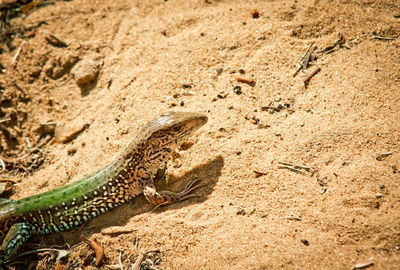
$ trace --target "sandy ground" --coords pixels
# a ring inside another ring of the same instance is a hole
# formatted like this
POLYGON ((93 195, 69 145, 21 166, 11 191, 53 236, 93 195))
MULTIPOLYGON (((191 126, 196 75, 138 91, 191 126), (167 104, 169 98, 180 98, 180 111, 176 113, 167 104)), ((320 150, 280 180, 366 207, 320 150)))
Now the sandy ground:
POLYGON ((70 257, 58 265, 45 254, 33 259, 33 265, 40 261, 37 269, 93 268, 93 253, 87 245, 79 244, 81 234, 102 243, 106 257, 101 269, 118 265, 119 255, 127 270, 140 252, 159 250, 156 268, 165 269, 350 269, 356 264, 374 260, 369 269, 400 269, 400 37, 400 2, 359 0, 347 1, 328 0, 260 1, 202 1, 194 0, 110 1, 74 0, 38 8, 11 21, 15 25, 32 25, 45 21, 28 34, 14 36, 13 43, 16 49, 11 52, 5 50, 0 56, 4 74, 0 74, 1 92, 1 117, 11 113, 13 120, 2 123, 4 132, 0 135, 2 156, 12 158, 29 146, 44 140, 43 123, 54 122, 69 132, 80 131, 65 142, 50 141, 41 148, 45 153, 43 163, 27 173, 12 167, 1 174, 18 182, 11 197, 17 199, 43 192, 74 181, 111 162, 133 138, 144 124, 166 111, 202 111, 208 113, 209 121, 190 141, 195 144, 171 162, 167 182, 158 184, 159 188, 180 191, 192 179, 199 178, 206 185, 195 192, 199 197, 153 211, 143 196, 93 220, 81 228, 60 234, 34 237, 23 251, 46 247, 73 248, 70 257), (74 67, 90 59, 98 71, 97 79, 89 85, 79 87, 73 75, 74 67), (317 58, 309 68, 292 77, 298 63, 313 41, 317 58), (279 167, 281 161, 309 166, 312 170, 299 172, 279 167), (66 42, 69 47, 55 47, 44 39, 49 32, 66 42), (322 69, 304 86, 304 76, 318 66, 322 69), (255 80, 253 84, 239 83, 232 76, 239 75, 255 80), (13 66, 12 59, 21 44, 23 48, 13 66), (338 45, 327 53, 328 48, 339 40, 338 45))

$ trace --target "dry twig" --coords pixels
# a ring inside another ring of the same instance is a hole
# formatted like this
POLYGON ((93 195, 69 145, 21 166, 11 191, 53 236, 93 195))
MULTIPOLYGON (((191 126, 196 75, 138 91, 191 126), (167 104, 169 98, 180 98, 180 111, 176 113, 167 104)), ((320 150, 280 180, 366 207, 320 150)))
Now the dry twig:
POLYGON ((255 81, 253 79, 244 77, 240 75, 233 75, 232 78, 239 82, 244 83, 251 85, 254 85, 255 83, 255 81))
POLYGON ((145 254, 144 253, 140 253, 137 258, 135 262, 132 266, 132 270, 140 270, 140 267, 145 257, 145 254))
POLYGON ((26 43, 24 40, 23 42, 17 50, 11 61, 11 65, 14 66, 15 66, 16 63, 22 51, 22 49, 25 43, 26 43))
POLYGON ((374 265, 374 260, 373 262, 374 258, 372 256, 368 261, 360 263, 355 264, 352 268, 352 270, 360 269, 364 269, 370 266, 374 265))
POLYGON ((310 167, 302 165, 293 164, 293 163, 279 161, 278 163, 283 165, 280 165, 277 167, 281 168, 288 169, 298 173, 304 174, 305 172, 305 171, 313 173, 313 172, 310 167))
POLYGON ((4 117, 0 119, 0 123, 7 122, 11 120, 11 118, 9 117, 4 117))
POLYGON ((305 87, 307 87, 309 82, 311 78, 317 74, 321 69, 320 67, 317 67, 312 71, 303 79, 303 84, 304 82, 305 87))
POLYGON ((399 35, 395 37, 387 37, 375 35, 372 35, 371 40, 375 39, 378 40, 391 41, 396 40, 399 36, 399 35))
POLYGON ((302 219, 301 217, 291 212, 289 216, 286 216, 282 218, 296 220, 298 221, 301 221, 302 219))

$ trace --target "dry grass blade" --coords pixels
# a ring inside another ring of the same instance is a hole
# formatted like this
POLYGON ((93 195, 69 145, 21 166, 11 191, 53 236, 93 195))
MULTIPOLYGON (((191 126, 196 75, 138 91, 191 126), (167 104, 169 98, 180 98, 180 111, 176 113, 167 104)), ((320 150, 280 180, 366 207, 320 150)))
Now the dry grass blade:
POLYGON ((69 256, 70 252, 66 250, 54 249, 50 248, 46 248, 44 249, 40 249, 24 252, 17 255, 14 258, 22 257, 28 255, 36 253, 45 252, 55 252, 57 253, 56 262, 58 262, 62 259, 68 256, 69 256))

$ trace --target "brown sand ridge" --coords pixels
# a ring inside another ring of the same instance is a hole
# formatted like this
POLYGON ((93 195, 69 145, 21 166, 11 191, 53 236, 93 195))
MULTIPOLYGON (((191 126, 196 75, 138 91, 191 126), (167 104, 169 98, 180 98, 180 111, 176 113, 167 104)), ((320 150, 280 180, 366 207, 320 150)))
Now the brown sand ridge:
MULTIPOLYGON (((152 207, 142 196, 70 232, 35 237, 24 247, 24 251, 47 247, 65 248, 79 243, 81 233, 103 245, 106 259, 100 269, 119 266, 119 257, 127 270, 140 252, 159 250, 156 268, 165 269, 350 269, 357 264, 374 260, 368 269, 400 269, 400 42, 400 1, 354 1, 307 0, 269 1, 174 1, 110 1, 74 0, 41 7, 12 20, 11 25, 32 25, 44 21, 31 34, 13 36, 14 51, 5 50, 0 57, 4 73, 0 74, 1 92, 1 120, 11 114, 12 120, 1 122, 1 155, 12 159, 50 134, 50 141, 41 146, 43 163, 27 172, 7 162, 1 176, 18 181, 11 198, 17 199, 43 192, 76 180, 112 162, 146 122, 166 111, 202 111, 208 113, 209 121, 190 141, 195 144, 188 150, 182 150, 170 164, 168 182, 156 185, 161 189, 179 191, 192 179, 199 178, 206 185, 195 192, 199 197, 152 211, 152 207), (97 70, 97 79, 89 85, 78 86, 73 76, 76 65, 97 70), (313 41, 315 58, 307 69, 292 77, 298 63, 313 41), (56 142, 51 131, 43 131, 42 123, 55 123, 66 130, 65 142, 56 142), (51 45, 45 38, 50 33, 64 41, 68 47, 51 45), (307 166, 311 170, 279 168, 281 161, 307 166), (321 67, 305 88, 303 80, 315 67, 321 67), (235 74, 254 81, 254 83, 237 82, 235 74), (13 57, 21 45, 21 51, 13 66, 13 57)), ((93 265, 93 252, 84 244, 72 248, 72 254, 56 268, 69 266, 78 269, 93 265)), ((37 269, 54 268, 58 264, 42 253, 37 269)))

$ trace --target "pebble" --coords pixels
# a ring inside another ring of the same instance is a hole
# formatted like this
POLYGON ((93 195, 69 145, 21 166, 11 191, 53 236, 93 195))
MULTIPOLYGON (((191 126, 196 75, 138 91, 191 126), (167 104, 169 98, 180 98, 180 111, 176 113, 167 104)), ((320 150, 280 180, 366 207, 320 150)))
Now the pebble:
POLYGON ((72 70, 72 74, 74 78, 78 85, 85 85, 90 83, 96 80, 97 77, 99 72, 99 68, 97 63, 91 59, 83 59, 83 60, 77 63, 72 70))

